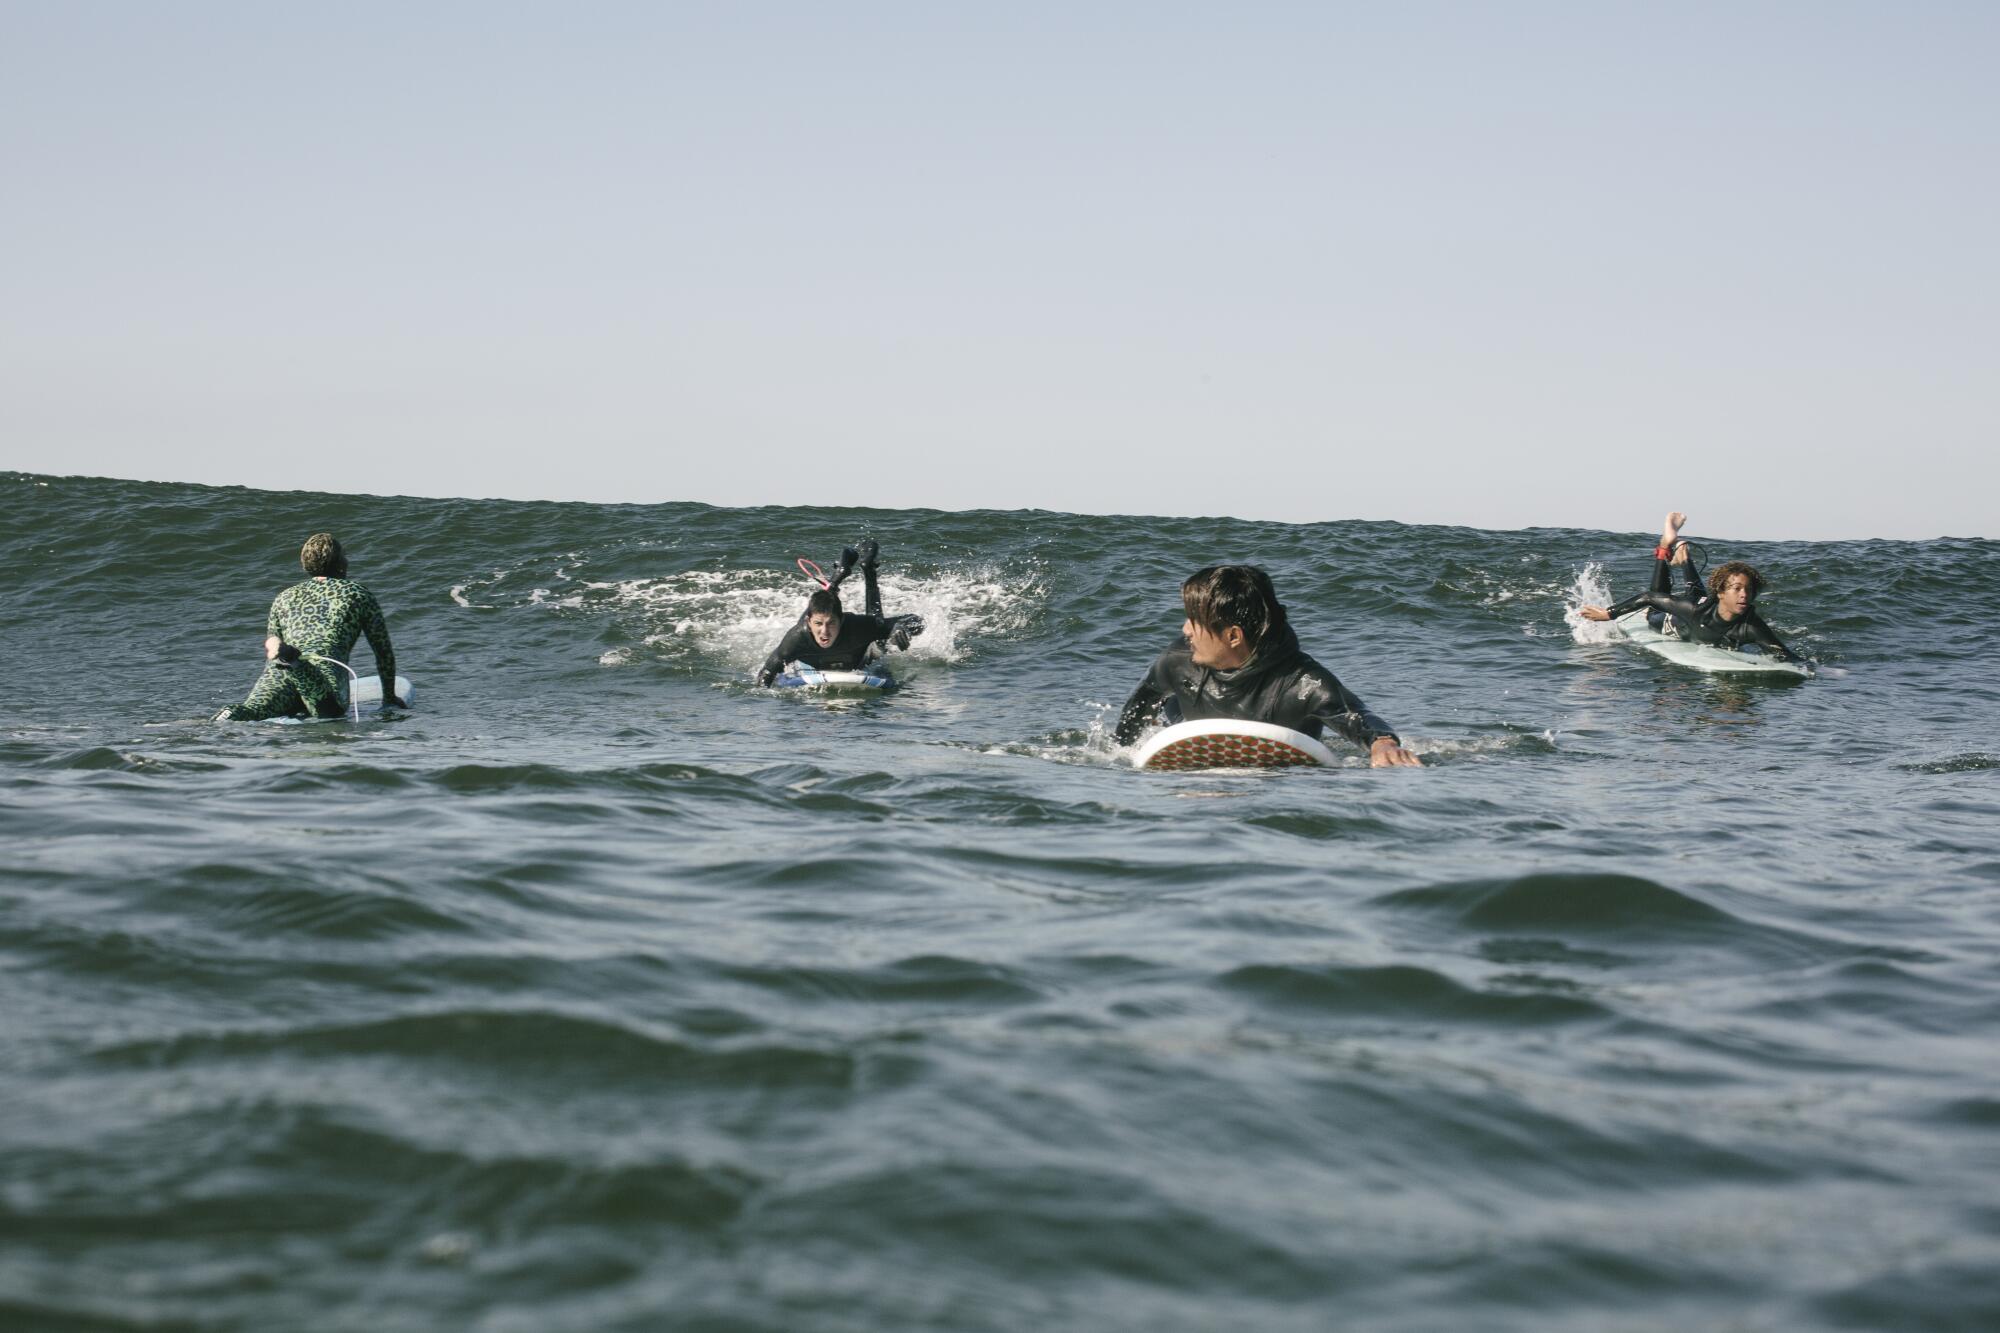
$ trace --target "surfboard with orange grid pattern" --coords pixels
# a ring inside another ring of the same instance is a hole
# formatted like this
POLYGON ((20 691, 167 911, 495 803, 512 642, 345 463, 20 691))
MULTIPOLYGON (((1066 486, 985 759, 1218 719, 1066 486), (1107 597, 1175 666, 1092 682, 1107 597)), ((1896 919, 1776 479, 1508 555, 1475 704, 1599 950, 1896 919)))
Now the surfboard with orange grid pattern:
POLYGON ((1159 770, 1243 769, 1322 765, 1334 762, 1335 757, 1327 747, 1315 738, 1274 724, 1222 719, 1181 723, 1158 732, 1140 747, 1132 759, 1136 767, 1159 770))

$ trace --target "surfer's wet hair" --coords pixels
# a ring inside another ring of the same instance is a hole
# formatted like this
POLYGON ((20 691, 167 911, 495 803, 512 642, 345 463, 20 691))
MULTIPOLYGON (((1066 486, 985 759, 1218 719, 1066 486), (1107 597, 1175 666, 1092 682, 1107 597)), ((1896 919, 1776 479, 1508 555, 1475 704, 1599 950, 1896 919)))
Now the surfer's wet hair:
POLYGON ((830 589, 822 589, 810 594, 806 615, 810 616, 816 614, 824 614, 838 617, 842 615, 842 607, 838 594, 830 589))
POLYGON ((344 550, 339 541, 329 533, 321 532, 310 536, 303 545, 300 555, 301 568, 310 576, 344 578, 348 568, 344 550))
POLYGON ((1735 575, 1746 576, 1750 598, 1753 602, 1764 584, 1762 576, 1749 564, 1739 561, 1731 561, 1723 564, 1713 571, 1708 580, 1708 586, 1712 595, 1719 598, 1735 575))
POLYGON ((1212 634, 1219 634, 1232 625, 1241 629, 1253 654, 1268 636, 1282 629, 1286 622, 1286 611, 1277 598, 1269 575, 1259 567, 1246 565, 1219 565, 1202 568, 1186 579, 1181 588, 1183 605, 1189 619, 1212 634))

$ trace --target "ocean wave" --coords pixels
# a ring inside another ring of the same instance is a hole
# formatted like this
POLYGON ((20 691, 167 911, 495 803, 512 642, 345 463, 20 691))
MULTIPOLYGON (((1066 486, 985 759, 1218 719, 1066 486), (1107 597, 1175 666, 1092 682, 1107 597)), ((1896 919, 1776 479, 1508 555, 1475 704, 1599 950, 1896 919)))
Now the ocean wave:
POLYGON ((1290 1009, 1309 1009, 1333 1016, 1526 1025, 1578 1022, 1609 1017, 1609 1010, 1589 999, 1537 990, 1473 989, 1429 969, 1406 965, 1372 966, 1310 966, 1258 964, 1230 971, 1218 983, 1268 1004, 1290 1009))
POLYGON ((1991 735, 2000 695, 1983 676, 1999 543, 1731 543, 1770 577, 1765 614, 1840 669, 1786 691, 1739 687, 1598 647, 1573 606, 1640 586, 1648 561, 1628 533, 1055 514, 446 501, 0 476, 0 997, 11 1019, 0 1201, 0 1322, 86 1327, 901 1327, 1318 1328, 1328 1313, 1380 1328, 1979 1324, 1996 1225, 1975 1162, 2000 1122, 1983 1078, 1998 1024, 1991 735), (1179 580, 1218 559, 1267 566, 1305 647, 1425 755, 1427 769, 1371 774, 1359 750, 1326 772, 1170 775, 1134 772, 1107 724, 1184 620, 1179 580), (270 597, 298 577, 298 541, 333 529, 384 608, 418 707, 381 724, 290 728, 206 724, 255 680, 270 597), (846 705, 778 696, 748 678, 804 602, 792 556, 877 534, 888 608, 928 619, 890 695, 846 705))

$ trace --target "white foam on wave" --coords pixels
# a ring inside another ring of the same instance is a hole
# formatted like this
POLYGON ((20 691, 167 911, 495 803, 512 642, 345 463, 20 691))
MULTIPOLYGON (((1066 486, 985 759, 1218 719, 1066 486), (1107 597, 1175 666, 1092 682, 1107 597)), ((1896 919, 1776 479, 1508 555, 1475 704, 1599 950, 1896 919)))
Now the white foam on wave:
POLYGON ((564 609, 578 609, 584 604, 584 595, 581 591, 558 596, 548 588, 538 587, 530 592, 528 601, 532 605, 564 609))
MULTIPOLYGON (((711 657, 746 672, 754 670, 798 619, 813 588, 800 578, 769 570, 693 570, 666 576, 585 587, 607 592, 609 601, 647 628, 641 642, 665 657, 711 657)), ((926 626, 907 651, 891 654, 891 660, 961 662, 980 638, 1005 638, 1025 630, 1047 596, 1040 579, 990 567, 943 570, 925 577, 886 573, 879 579, 885 615, 917 614, 926 626)), ((856 578, 841 588, 850 609, 859 609, 861 589, 856 578)))
MULTIPOLYGON (((1601 642, 1614 636, 1609 626, 1583 620, 1575 608, 1586 603, 1608 604, 1609 594, 1602 567, 1592 563, 1566 583, 1547 577, 1537 578, 1507 571, 1467 570, 1439 583, 1444 590, 1471 595, 1482 609, 1511 613, 1516 607, 1529 611, 1533 618, 1519 626, 1522 634, 1533 639, 1565 637, 1577 642, 1601 642), (1563 602, 1565 610, 1561 623, 1547 613, 1550 602, 1563 602)), ((1519 557, 1522 565, 1542 565, 1544 557, 1532 553, 1519 557)))
POLYGON ((474 579, 452 586, 449 594, 452 601, 461 607, 469 609, 497 609, 494 603, 472 601, 471 596, 489 589, 504 581, 514 571, 503 567, 494 569, 489 577, 484 579, 474 579))
MULTIPOLYGON (((609 613, 640 639, 638 650, 612 649, 598 657, 602 666, 624 666, 648 658, 719 660, 733 670, 752 671, 797 621, 814 586, 791 571, 774 569, 701 569, 623 580, 592 580, 587 575, 588 555, 572 551, 554 557, 554 566, 495 568, 489 578, 471 578, 450 588, 450 599, 459 607, 493 609, 495 600, 558 612, 609 613), (511 596, 493 597, 497 587, 512 578, 511 596)), ((926 628, 907 650, 891 654, 891 660, 959 662, 972 655, 979 640, 1015 636, 1025 631, 1046 602, 1046 587, 1038 571, 978 566, 942 569, 924 576, 885 570, 879 581, 886 615, 918 614, 926 628)), ((841 590, 850 610, 859 610, 863 594, 859 576, 852 576, 841 590)))
POLYGON ((1086 729, 1052 733, 1034 741, 981 745, 978 752, 986 755, 1022 757, 1065 764, 1128 767, 1132 754, 1158 728, 1150 728, 1130 746, 1119 745, 1112 736, 1120 705, 1097 700, 1084 699, 1076 701, 1091 712, 1091 719, 1086 729))
POLYGON ((1619 634, 1613 623, 1588 620, 1579 613, 1583 605, 1608 606, 1613 601, 1602 564, 1592 561, 1576 574, 1574 582, 1565 593, 1564 621, 1569 627, 1572 640, 1580 644, 1611 642, 1619 634))
POLYGON ((1552 727, 1536 732, 1522 731, 1504 735, 1492 735, 1463 738, 1409 739, 1405 741, 1407 747, 1428 761, 1506 757, 1524 753, 1553 753, 1558 747, 1558 732, 1552 727))

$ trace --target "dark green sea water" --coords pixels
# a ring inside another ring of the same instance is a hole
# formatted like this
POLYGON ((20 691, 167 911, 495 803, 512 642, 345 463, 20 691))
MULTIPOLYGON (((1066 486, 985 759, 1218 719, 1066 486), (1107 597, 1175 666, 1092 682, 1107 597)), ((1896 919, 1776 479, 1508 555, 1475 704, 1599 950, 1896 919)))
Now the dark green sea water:
POLYGON ((2000 694, 1991 673, 2000 543, 1705 543, 1767 571, 1766 618, 1822 665, 1809 683, 1729 683, 1572 633, 1565 602, 1643 580, 1655 508, 1698 496, 1631 497, 1623 533, 957 513, 369 499, 0 474, 0 1327, 29 1330, 1995 1329, 2000 1321, 2000 694), (1397 727, 1430 767, 1256 775, 1139 774, 1104 739, 1109 716, 1179 626, 1178 579, 1216 559, 1265 563, 1310 650, 1397 727), (311 530, 333 529, 384 606, 418 708, 396 719, 297 727, 204 723, 256 677, 265 610, 311 530), (862 533, 882 540, 887 604, 930 621, 894 695, 855 703, 774 696, 746 678, 802 602, 793 556, 827 560, 862 533))

